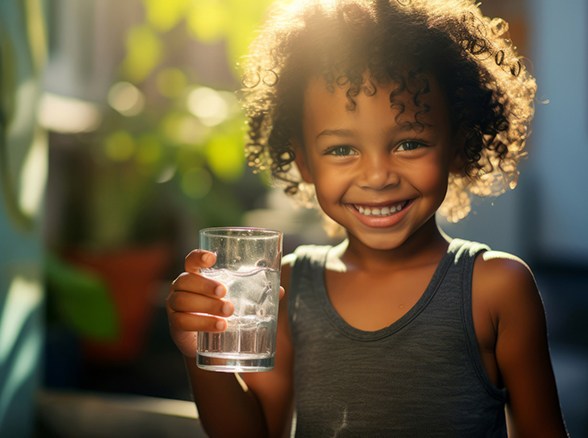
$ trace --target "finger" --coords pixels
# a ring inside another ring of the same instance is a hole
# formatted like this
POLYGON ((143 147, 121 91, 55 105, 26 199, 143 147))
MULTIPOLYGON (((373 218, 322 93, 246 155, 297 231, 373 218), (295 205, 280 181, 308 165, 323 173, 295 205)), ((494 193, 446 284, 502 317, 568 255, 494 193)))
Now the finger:
POLYGON ((170 293, 176 291, 183 291, 221 298, 225 296, 227 292, 226 287, 221 283, 194 273, 184 272, 177 277, 172 283, 170 293))
POLYGON ((234 305, 229 301, 193 293, 181 291, 175 291, 174 293, 170 294, 167 300, 167 304, 172 311, 176 312, 197 313, 227 317, 234 313, 234 305))
POLYGON ((200 249, 195 249, 188 254, 185 259, 185 271, 195 273, 199 272, 200 268, 207 268, 213 266, 216 261, 216 255, 212 252, 200 249))
POLYGON ((281 300, 285 295, 285 289, 281 286, 280 285, 279 294, 279 300, 281 300))

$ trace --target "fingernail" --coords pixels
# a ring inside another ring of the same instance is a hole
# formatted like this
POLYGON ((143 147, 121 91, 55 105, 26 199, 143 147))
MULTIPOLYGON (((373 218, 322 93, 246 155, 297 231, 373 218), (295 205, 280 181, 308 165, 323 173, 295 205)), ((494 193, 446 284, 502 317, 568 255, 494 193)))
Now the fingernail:
POLYGON ((221 330, 221 331, 225 329, 226 327, 226 322, 224 320, 220 320, 216 322, 215 326, 217 330, 221 330))
POLYGON ((203 262, 208 264, 208 263, 212 262, 212 255, 209 253, 204 253, 201 257, 201 259, 203 262))
POLYGON ((224 286, 220 285, 218 285, 215 289, 214 291, 215 295, 219 297, 223 297, 226 293, 226 290, 224 286))
POLYGON ((231 303, 227 302, 225 302, 222 307, 222 313, 225 315, 229 316, 232 312, 232 307, 231 303))

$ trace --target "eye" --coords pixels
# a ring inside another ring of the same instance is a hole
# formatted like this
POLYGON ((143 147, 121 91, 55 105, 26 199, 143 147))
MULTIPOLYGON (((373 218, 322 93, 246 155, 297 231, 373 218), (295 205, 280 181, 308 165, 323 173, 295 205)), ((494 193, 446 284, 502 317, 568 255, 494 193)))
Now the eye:
POLYGON ((414 140, 405 140, 400 143, 397 148, 397 151, 412 151, 426 146, 427 145, 422 142, 414 140))
POLYGON ((325 155, 344 156, 355 155, 355 152, 352 146, 346 145, 339 145, 328 148, 324 153, 325 155))

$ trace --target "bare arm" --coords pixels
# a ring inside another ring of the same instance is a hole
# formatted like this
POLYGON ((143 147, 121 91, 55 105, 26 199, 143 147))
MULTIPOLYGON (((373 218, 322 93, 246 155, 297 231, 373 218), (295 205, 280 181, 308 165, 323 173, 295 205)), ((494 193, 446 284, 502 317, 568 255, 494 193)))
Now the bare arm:
MULTIPOLYGON (((235 374, 205 371, 198 368, 195 363, 196 341, 196 332, 201 331, 217 332, 226 329, 226 322, 223 318, 232 314, 233 306, 222 298, 226 292, 217 282, 198 275, 200 268, 214 265, 214 255, 196 249, 186 257, 185 271, 173 282, 167 302, 167 310, 172 338, 184 356, 193 395, 204 428, 211 437, 238 436, 280 436, 287 423, 291 403, 290 374, 291 365, 289 341, 289 335, 283 331, 287 328, 285 300, 281 301, 278 323, 278 334, 275 369, 269 372, 244 374, 242 379, 248 381, 246 386, 235 374)), ((287 281, 289 277, 289 268, 282 277, 287 281)))
MULTIPOLYGON (((240 376, 246 384, 257 396, 265 417, 269 436, 274 437, 282 437, 288 432, 291 421, 293 393, 292 366, 293 355, 290 336, 287 312, 287 300, 283 299, 280 303, 275 364, 274 369, 268 372, 258 373, 245 373, 240 376)), ((287 285, 290 268, 285 266, 282 270, 282 284, 287 285)))
POLYGON ((524 263, 516 258, 504 253, 488 252, 476 266, 476 275, 474 284, 486 297, 496 329, 495 355, 500 377, 508 391, 507 412, 509 416, 509 435, 519 438, 534 437, 567 437, 562 415, 548 347, 546 323, 543 305, 532 273, 524 263))
POLYGON ((234 374, 201 370, 196 365, 195 359, 185 357, 185 361, 194 401, 197 407, 200 419, 205 430, 210 437, 244 437, 248 436, 255 437, 268 436, 263 411, 254 393, 241 385, 234 374))

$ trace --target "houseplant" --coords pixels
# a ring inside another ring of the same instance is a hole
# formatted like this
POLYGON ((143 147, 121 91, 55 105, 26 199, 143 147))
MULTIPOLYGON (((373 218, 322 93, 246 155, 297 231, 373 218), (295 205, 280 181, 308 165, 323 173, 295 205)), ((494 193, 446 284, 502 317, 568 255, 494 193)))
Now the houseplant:
POLYGON ((161 2, 145 1, 143 16, 128 29, 124 55, 112 77, 105 102, 99 103, 101 122, 97 129, 83 134, 51 136, 55 142, 69 146, 64 175, 65 212, 58 251, 61 259, 103 280, 116 306, 121 336, 114 342, 84 342, 95 359, 129 361, 139 355, 158 287, 174 260, 173 254, 183 251, 183 227, 188 223, 195 237, 197 227, 210 225, 238 224, 243 211, 249 207, 263 186, 259 179, 244 172, 242 147, 243 137, 243 118, 231 90, 239 86, 231 67, 247 45, 247 34, 259 20, 267 2, 161 2), (203 50, 221 54, 225 61, 220 72, 206 78, 199 63, 191 61, 191 55, 203 50), (136 341, 131 348, 128 338, 132 334, 136 341))

